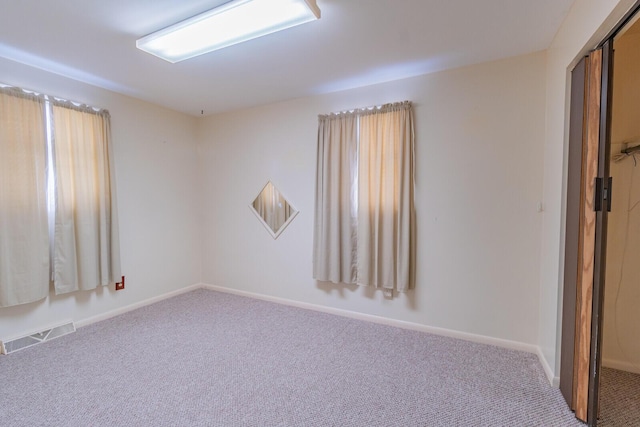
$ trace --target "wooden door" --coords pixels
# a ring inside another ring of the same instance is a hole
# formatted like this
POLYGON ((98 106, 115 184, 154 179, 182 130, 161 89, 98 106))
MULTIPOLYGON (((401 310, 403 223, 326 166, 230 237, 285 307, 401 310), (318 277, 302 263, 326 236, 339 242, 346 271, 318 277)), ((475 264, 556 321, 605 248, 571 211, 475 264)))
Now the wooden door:
POLYGON ((601 83, 602 55, 602 50, 596 50, 589 55, 586 79, 585 120, 585 133, 583 139, 581 195, 579 242, 578 277, 576 288, 576 328, 574 354, 574 394, 575 398, 574 402, 576 417, 581 420, 587 422, 589 386, 589 371, 591 359, 591 338, 594 272, 595 260, 595 234, 596 228, 595 193, 598 168, 598 154, 600 131, 601 83))
POLYGON ((579 419, 595 426, 597 422, 597 406, 599 379, 601 313, 604 277, 604 259, 606 247, 606 217, 610 188, 608 177, 608 133, 610 96, 611 44, 605 44, 605 48, 596 50, 578 64, 572 73, 572 99, 569 144, 569 172, 567 190, 567 216, 565 242, 565 263, 560 388, 564 397, 579 419))

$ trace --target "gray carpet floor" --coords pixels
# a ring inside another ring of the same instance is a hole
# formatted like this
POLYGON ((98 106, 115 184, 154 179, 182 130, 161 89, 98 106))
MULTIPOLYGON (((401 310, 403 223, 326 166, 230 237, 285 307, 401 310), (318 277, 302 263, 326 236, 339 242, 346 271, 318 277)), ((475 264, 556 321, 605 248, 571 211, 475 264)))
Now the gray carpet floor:
POLYGON ((628 372, 603 367, 601 371, 600 390, 600 416, 598 424, 599 427, 613 427, 624 426, 635 427, 640 426, 640 375, 628 372))
POLYGON ((567 407, 558 389, 550 386, 535 355, 335 316, 207 290, 198 290, 79 329, 76 333, 4 356, 0 356, 0 425, 12 426, 472 426, 582 426, 567 407))

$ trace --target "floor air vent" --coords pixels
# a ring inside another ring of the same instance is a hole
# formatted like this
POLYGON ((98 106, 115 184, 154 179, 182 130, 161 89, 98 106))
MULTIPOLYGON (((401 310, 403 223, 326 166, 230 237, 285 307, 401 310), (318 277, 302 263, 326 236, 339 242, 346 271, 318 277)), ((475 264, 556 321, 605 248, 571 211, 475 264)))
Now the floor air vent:
POLYGON ((65 324, 41 331, 30 335, 5 342, 0 341, 0 354, 8 354, 43 342, 51 340, 76 331, 75 325, 71 322, 65 324))

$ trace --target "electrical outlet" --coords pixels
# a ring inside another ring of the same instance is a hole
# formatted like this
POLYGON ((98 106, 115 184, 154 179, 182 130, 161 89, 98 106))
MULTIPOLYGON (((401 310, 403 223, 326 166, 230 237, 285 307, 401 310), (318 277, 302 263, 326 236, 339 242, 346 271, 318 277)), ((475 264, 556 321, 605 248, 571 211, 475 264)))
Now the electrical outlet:
POLYGON ((117 291, 126 289, 125 288, 125 276, 122 276, 122 278, 121 282, 119 282, 115 283, 115 290, 117 291))

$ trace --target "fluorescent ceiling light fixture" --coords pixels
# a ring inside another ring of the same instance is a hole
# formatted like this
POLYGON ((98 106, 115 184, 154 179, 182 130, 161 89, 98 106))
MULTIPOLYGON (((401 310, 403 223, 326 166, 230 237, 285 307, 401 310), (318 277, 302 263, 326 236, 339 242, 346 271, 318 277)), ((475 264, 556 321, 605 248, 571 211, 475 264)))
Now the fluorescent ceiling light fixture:
POLYGON ((320 11, 315 0, 233 0, 218 7, 141 38, 136 43, 137 48, 174 63, 285 29, 315 20, 320 18, 320 11))

